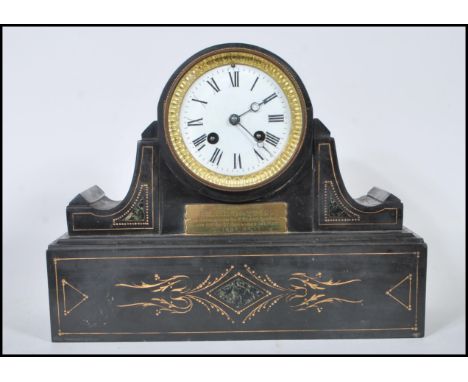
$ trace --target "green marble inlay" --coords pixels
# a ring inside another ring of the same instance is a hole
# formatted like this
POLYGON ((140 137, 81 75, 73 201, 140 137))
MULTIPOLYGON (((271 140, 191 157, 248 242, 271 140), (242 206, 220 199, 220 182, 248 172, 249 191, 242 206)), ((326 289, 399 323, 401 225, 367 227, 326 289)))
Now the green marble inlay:
POLYGON ((331 193, 329 196, 329 203, 328 207, 329 213, 329 217, 338 218, 344 217, 348 217, 346 213, 340 205, 335 199, 331 193))
POLYGON ((135 221, 139 222, 141 221, 145 221, 145 216, 144 203, 143 199, 140 199, 130 212, 124 219, 124 221, 135 221))
POLYGON ((266 293, 254 284, 239 276, 238 276, 211 293, 216 297, 232 308, 238 310, 243 308, 249 305, 256 300, 262 298, 266 293))

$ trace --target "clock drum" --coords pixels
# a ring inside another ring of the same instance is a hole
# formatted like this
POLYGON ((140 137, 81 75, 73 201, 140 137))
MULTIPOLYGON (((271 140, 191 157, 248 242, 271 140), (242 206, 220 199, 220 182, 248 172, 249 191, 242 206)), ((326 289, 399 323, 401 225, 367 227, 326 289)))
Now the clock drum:
POLYGON ((236 44, 230 44, 205 50, 188 59, 174 74, 164 90, 159 105, 159 119, 163 124, 161 141, 167 164, 175 175, 186 185, 212 198, 229 202, 242 202, 255 199, 272 193, 294 177, 305 162, 308 149, 303 143, 311 136, 308 121, 312 120, 312 107, 306 90, 298 76, 290 66, 279 57, 263 49, 236 44))

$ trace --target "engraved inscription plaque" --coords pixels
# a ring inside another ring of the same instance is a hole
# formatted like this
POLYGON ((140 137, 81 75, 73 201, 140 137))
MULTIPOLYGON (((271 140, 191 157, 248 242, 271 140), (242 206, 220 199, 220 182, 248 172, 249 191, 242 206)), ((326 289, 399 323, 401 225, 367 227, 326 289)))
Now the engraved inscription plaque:
POLYGON ((194 235, 217 234, 254 233, 284 233, 288 231, 287 222, 287 203, 274 202, 272 203, 257 203, 245 205, 207 204, 188 204, 185 208, 185 233, 194 235))

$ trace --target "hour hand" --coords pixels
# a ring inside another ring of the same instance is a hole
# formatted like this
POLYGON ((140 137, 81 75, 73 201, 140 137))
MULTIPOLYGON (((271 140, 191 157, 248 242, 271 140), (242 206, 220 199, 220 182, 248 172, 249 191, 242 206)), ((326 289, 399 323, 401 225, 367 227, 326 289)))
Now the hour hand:
POLYGON ((253 102, 250 106, 250 108, 245 112, 239 115, 239 117, 240 117, 250 112, 257 112, 260 108, 260 104, 256 102, 253 102))
POLYGON ((267 97, 261 102, 260 103, 254 102, 251 104, 249 109, 243 113, 238 116, 240 117, 250 112, 256 112, 260 110, 261 105, 265 105, 266 104, 277 97, 277 92, 273 93, 267 97))
POLYGON ((264 99, 259 105, 266 104, 277 97, 277 93, 275 93, 277 92, 273 93, 269 96, 264 99))

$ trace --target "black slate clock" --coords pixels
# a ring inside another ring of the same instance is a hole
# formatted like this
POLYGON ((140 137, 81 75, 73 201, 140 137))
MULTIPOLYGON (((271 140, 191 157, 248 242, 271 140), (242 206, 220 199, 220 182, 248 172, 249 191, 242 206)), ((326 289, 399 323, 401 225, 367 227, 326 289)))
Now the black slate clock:
POLYGON ((77 195, 67 207, 68 233, 50 245, 47 251, 52 335, 54 341, 188 340, 200 339, 419 337, 424 334, 424 312, 426 265, 426 246, 422 239, 403 227, 403 205, 393 194, 375 187, 362 197, 352 198, 347 191, 340 174, 334 139, 322 122, 314 117, 306 88, 297 73, 280 57, 262 48, 245 44, 223 44, 206 49, 192 56, 177 69, 163 90, 158 106, 158 119, 145 129, 138 144, 135 172, 128 194, 122 201, 111 201, 98 186, 94 186, 77 195))

